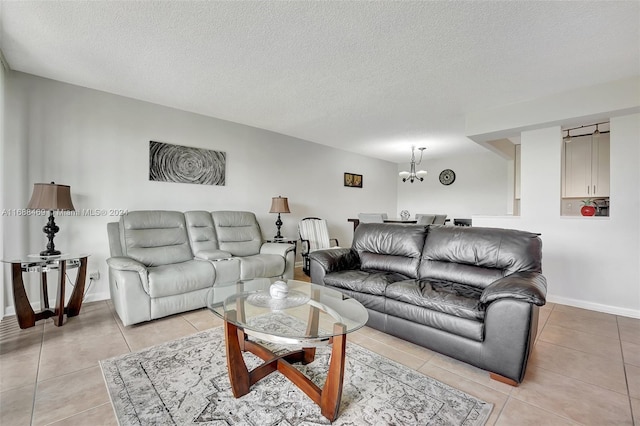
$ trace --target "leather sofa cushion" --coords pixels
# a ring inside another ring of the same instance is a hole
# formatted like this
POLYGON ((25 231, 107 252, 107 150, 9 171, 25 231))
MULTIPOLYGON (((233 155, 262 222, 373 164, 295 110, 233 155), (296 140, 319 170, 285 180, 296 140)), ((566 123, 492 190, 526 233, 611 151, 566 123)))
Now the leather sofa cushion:
POLYGON ((457 282, 484 288, 496 280, 512 273, 520 271, 530 271, 541 272, 541 241, 538 234, 522 231, 508 229, 473 227, 430 226, 422 254, 422 261, 418 274, 420 278, 457 282))
POLYGON ((156 266, 184 262, 193 258, 188 239, 184 217, 183 213, 172 211, 134 211, 120 217, 120 236, 123 246, 123 255, 130 257, 147 266, 156 266))
POLYGON ((408 277, 400 274, 389 272, 370 271, 360 270, 346 270, 329 273, 325 275, 324 280, 325 285, 361 293, 379 296, 384 296, 388 285, 393 282, 406 280, 408 277))
POLYGON ((362 304, 365 308, 379 312, 384 313, 384 310, 386 299, 384 296, 379 296, 358 292, 353 291, 342 288, 332 287, 334 286, 328 286, 356 300, 362 304))
POLYGON ((250 279, 262 277, 273 277, 281 275, 285 272, 285 260, 282 256, 273 254, 256 254, 258 255, 240 257, 240 279, 250 279))
POLYGON ((464 318, 438 311, 392 299, 386 299, 385 310, 388 315, 404 319, 416 323, 428 326, 432 328, 474 340, 480 342, 484 340, 484 323, 483 321, 464 318))
POLYGON ((386 291, 386 296, 391 299, 426 308, 467 319, 478 320, 484 319, 485 312, 480 300, 481 290, 473 286, 443 281, 421 280, 408 280, 388 284, 386 291))
POLYGON ((357 227, 354 236, 352 247, 359 255, 362 269, 374 270, 399 273, 410 278, 417 278, 417 272, 428 227, 416 225, 407 225, 371 223, 363 223, 357 227))
POLYGON ((203 251, 212 252, 219 249, 218 241, 214 226, 212 217, 210 213, 206 211, 188 211, 184 213, 187 230, 193 252, 196 253, 203 251))
POLYGON ((250 212, 236 211, 216 211, 211 213, 213 220, 216 233, 218 237, 219 249, 230 252, 233 256, 249 256, 258 254, 262 245, 262 236, 260 228, 254 213, 250 212))
POLYGON ((153 267, 148 267, 148 289, 146 289, 150 297, 154 298, 178 295, 201 289, 207 288, 212 286, 215 278, 215 273, 212 265, 209 261, 193 260, 184 262, 153 267))

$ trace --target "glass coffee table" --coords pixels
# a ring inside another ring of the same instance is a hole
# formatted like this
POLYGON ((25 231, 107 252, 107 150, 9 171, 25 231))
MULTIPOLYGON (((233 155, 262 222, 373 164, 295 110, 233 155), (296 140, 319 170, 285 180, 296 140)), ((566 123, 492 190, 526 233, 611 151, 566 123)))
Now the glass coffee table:
POLYGON ((320 406, 322 415, 332 421, 337 417, 341 398, 345 363, 346 335, 364 326, 368 319, 368 312, 359 302, 329 288, 305 282, 292 280, 287 280, 288 292, 284 298, 271 297, 270 288, 275 279, 260 278, 229 285, 215 286, 209 291, 207 306, 215 314, 224 320, 227 361, 229 377, 234 397, 238 398, 248 393, 251 386, 274 371, 279 371, 320 406), (316 346, 332 344, 327 377, 323 387, 319 387, 292 365, 296 363, 308 364, 314 360, 316 346), (302 348, 278 355, 260 343, 256 339, 281 345, 295 345, 302 348), (247 351, 262 359, 264 363, 249 372, 242 355, 242 351, 247 351), (282 321, 277 321, 283 314, 292 319, 293 326, 283 326, 282 321))

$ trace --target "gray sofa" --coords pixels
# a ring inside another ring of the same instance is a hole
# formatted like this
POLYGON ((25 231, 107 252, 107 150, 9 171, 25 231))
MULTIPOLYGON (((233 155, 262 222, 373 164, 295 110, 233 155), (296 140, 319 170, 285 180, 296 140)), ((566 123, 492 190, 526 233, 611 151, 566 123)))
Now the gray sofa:
POLYGON ((351 248, 316 251, 310 254, 311 281, 337 289, 361 302, 369 312, 369 326, 455 358, 490 372, 493 379, 516 385, 523 380, 529 356, 536 336, 539 306, 545 305, 546 281, 541 272, 541 240, 537 234, 513 230, 491 228, 384 224, 360 224, 356 230, 351 248))
POLYGON ((259 225, 253 213, 240 211, 190 211, 185 213, 174 211, 132 211, 107 226, 111 256, 108 260, 110 293, 117 313, 125 326, 199 308, 206 306, 206 294, 212 286, 260 277, 279 277, 286 279, 293 279, 295 257, 294 244, 264 243, 259 225))

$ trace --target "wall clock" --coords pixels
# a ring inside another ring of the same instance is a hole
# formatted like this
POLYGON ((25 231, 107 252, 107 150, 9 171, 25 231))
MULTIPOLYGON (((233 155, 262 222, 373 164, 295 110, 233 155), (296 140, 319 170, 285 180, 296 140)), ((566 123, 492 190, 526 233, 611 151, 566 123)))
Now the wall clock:
POLYGON ((439 178, 440 183, 444 185, 448 185, 452 184, 455 180, 455 174, 453 170, 449 169, 445 169, 440 173, 439 178))

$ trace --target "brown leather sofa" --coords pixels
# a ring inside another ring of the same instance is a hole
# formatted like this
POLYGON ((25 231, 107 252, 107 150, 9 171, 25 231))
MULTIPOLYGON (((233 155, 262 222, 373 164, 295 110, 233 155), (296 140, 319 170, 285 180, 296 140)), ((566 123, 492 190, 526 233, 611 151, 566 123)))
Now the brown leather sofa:
POLYGON ((351 248, 321 250, 310 254, 311 281, 337 289, 362 303, 369 311, 369 326, 463 361, 490 372, 493 379, 516 385, 523 380, 537 330, 539 306, 545 305, 546 282, 541 269, 541 240, 538 234, 514 230, 494 228, 381 224, 360 224, 355 233, 351 248))

